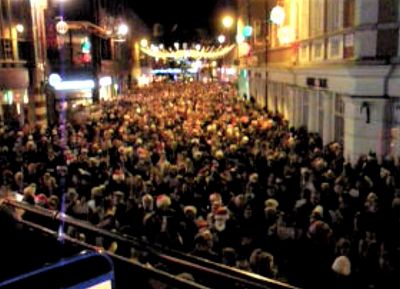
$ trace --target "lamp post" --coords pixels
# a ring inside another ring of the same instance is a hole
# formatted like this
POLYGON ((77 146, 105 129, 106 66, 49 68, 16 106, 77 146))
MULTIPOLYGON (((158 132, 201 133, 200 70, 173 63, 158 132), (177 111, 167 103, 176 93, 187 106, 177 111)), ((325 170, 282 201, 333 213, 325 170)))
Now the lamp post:
POLYGON ((32 25, 32 37, 34 57, 33 79, 31 93, 33 97, 35 117, 35 123, 42 127, 47 127, 47 109, 46 96, 44 90, 44 84, 46 72, 46 61, 47 57, 46 52, 46 38, 45 34, 44 11, 47 7, 47 0, 29 0, 30 2, 32 25))

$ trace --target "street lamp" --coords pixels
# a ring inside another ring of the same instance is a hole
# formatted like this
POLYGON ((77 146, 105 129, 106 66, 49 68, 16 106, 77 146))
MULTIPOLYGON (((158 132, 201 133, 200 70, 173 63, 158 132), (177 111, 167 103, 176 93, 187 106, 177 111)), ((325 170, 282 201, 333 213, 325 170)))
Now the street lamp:
POLYGON ((117 29, 117 34, 121 36, 126 36, 128 34, 129 30, 128 26, 125 24, 120 24, 117 29))
POLYGON ((47 126, 47 121, 46 114, 47 116, 46 96, 44 92, 44 88, 47 65, 46 66, 47 54, 46 56, 47 51, 45 19, 45 15, 44 11, 47 6, 47 1, 43 0, 30 0, 30 8, 32 39, 33 46, 32 49, 34 62, 34 66, 32 69, 32 77, 31 90, 32 94, 31 96, 35 117, 36 123, 45 127, 47 126))
POLYGON ((222 23, 225 28, 231 28, 233 24, 234 20, 232 16, 226 15, 228 16, 226 16, 222 19, 222 23))
POLYGON ((144 48, 148 47, 148 40, 144 38, 142 40, 141 38, 140 45, 140 46, 144 48))
POLYGON ((284 23, 286 15, 285 16, 285 11, 283 7, 279 5, 277 5, 271 10, 270 19, 273 23, 277 25, 281 25, 284 23))
POLYGON ((21 24, 17 24, 16 27, 16 31, 19 33, 23 33, 24 31, 24 26, 21 24))
POLYGON ((56 30, 59 34, 64 35, 68 32, 69 29, 68 25, 65 21, 61 19, 56 25, 56 30))

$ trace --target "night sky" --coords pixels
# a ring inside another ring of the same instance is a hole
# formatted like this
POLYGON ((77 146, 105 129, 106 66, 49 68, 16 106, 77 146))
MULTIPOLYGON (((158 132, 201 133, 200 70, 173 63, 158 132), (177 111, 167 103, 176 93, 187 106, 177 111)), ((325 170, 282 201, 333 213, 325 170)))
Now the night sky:
POLYGON ((152 28, 155 23, 160 23, 163 27, 164 34, 159 39, 164 42, 181 41, 189 41, 187 42, 197 41, 203 37, 212 37, 215 33, 216 19, 221 11, 231 6, 232 0, 139 0, 141 1, 134 0, 129 4, 136 14, 147 24, 152 28))

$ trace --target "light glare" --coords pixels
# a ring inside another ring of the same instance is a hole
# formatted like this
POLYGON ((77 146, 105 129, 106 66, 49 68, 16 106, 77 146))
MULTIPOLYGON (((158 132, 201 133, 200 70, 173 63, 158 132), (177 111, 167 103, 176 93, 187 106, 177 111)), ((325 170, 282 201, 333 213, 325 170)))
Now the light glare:
POLYGON ((219 35, 218 38, 218 42, 221 44, 225 43, 226 39, 227 38, 223 35, 219 35))
POLYGON ((234 22, 233 17, 229 16, 225 16, 222 21, 223 25, 225 28, 229 28, 232 27, 233 23, 234 22))
POLYGON ((148 47, 148 40, 144 38, 144 40, 143 38, 140 42, 141 47, 148 47))
POLYGON ((24 31, 24 26, 21 24, 17 24, 16 27, 17 32, 19 33, 23 33, 24 31))
POLYGON ((125 24, 121 24, 118 27, 118 31, 116 32, 120 35, 124 36, 128 34, 129 29, 127 25, 125 24))
POLYGON ((285 13, 284 8, 278 5, 272 9, 270 16, 270 19, 273 23, 277 25, 281 25, 284 23, 285 17, 286 16, 285 13))

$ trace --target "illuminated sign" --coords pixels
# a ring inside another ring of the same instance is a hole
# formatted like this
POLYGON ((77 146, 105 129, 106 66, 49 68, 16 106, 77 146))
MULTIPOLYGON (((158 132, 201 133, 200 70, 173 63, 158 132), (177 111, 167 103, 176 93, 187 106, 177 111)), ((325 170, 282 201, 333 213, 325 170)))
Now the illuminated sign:
POLYGON ((90 90, 94 88, 96 83, 92 80, 79 80, 67 81, 63 81, 60 75, 59 75, 55 73, 49 76, 49 83, 54 89, 58 91, 79 90, 90 90))
POLYGON ((89 37, 85 37, 82 42, 81 47, 82 54, 83 53, 90 53, 91 49, 91 44, 88 38, 89 37))
POLYGON ((104 76, 106 77, 101 77, 99 80, 99 85, 102 87, 106 86, 110 86, 112 83, 112 78, 109 76, 104 76))

